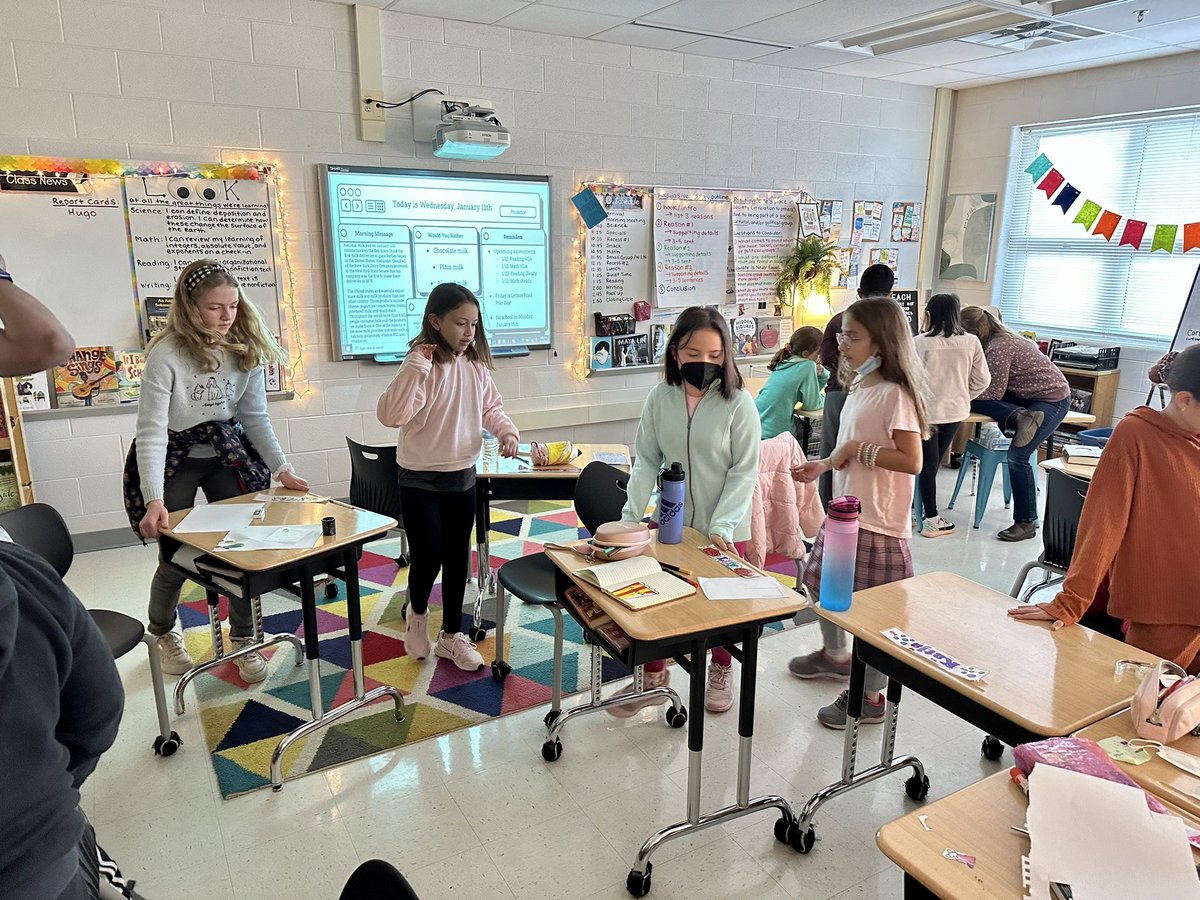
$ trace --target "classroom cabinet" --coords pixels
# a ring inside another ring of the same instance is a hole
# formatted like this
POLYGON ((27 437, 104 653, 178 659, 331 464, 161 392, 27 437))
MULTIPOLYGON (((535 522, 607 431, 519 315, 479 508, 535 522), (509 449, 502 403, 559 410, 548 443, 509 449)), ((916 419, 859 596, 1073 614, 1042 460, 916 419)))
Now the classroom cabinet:
POLYGON ((0 511, 4 511, 34 502, 33 489, 26 450, 22 419, 16 393, 15 382, 10 378, 0 379, 0 404, 2 408, 0 418, 0 511))

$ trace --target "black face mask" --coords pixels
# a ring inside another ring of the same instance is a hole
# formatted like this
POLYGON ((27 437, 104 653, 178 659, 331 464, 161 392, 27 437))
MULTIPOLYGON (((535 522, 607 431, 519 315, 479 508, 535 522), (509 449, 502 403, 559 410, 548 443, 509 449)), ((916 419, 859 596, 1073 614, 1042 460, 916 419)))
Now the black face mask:
POLYGON ((721 378, 723 374, 723 366, 708 362, 687 362, 680 365, 680 374, 684 381, 701 391, 706 391, 713 382, 721 378))

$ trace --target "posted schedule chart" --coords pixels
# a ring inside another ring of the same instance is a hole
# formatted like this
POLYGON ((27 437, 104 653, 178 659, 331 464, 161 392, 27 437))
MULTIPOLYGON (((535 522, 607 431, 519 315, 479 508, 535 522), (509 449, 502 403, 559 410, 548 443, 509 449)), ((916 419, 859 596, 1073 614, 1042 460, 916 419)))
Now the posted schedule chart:
POLYGON ((439 283, 462 284, 478 297, 491 344, 496 348, 549 346, 550 334, 549 181, 543 178, 329 166, 322 170, 336 338, 342 358, 402 355, 419 329, 427 297, 439 283))

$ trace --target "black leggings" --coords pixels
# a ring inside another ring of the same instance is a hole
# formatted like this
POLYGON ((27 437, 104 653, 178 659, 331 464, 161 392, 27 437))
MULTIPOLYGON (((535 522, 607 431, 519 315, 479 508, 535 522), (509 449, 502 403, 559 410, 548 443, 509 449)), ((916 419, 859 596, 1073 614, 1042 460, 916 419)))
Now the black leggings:
POLYGON ((930 425, 930 437, 922 441, 923 466, 918 478, 923 508, 923 517, 928 518, 938 517, 936 477, 943 457, 947 449, 952 443, 962 423, 950 423, 944 424, 930 425))
POLYGON ((402 486, 400 492, 403 522, 410 549, 410 560, 408 599, 412 610, 420 614, 427 611, 432 588, 440 568, 442 575, 443 630, 448 637, 461 631, 465 585, 469 575, 471 530, 474 523, 476 491, 475 485, 463 492, 446 492, 402 486))

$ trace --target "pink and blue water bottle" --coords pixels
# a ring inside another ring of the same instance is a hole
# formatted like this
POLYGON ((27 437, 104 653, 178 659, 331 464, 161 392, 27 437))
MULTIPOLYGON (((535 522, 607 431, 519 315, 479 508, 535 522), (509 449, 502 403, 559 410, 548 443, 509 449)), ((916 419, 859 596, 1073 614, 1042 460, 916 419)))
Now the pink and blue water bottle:
POLYGON ((685 475, 681 462, 673 462, 670 467, 661 473, 661 487, 660 491, 658 539, 660 543, 674 544, 680 543, 682 539, 685 487, 685 475))
POLYGON ((824 528, 824 542, 819 597, 820 607, 832 611, 843 611, 849 608, 853 594, 861 503, 857 497, 845 496, 834 499, 830 504, 824 528))

